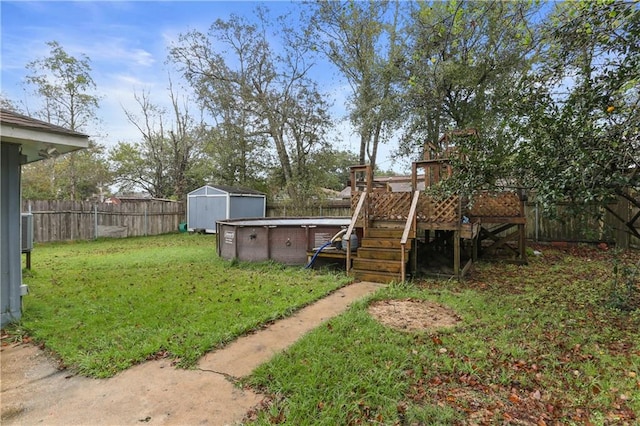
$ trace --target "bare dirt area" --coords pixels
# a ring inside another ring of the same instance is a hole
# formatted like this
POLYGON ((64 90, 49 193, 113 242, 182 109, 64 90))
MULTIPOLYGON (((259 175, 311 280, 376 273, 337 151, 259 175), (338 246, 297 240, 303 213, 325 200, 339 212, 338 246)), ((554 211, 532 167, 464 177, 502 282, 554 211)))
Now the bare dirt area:
POLYGON ((401 300, 382 300, 371 304, 368 310, 370 314, 380 322, 385 325, 401 331, 408 331, 429 330, 446 327, 452 327, 456 325, 460 322, 460 317, 451 309, 433 302, 429 301, 410 299, 403 299, 401 300))
POLYGON ((1 421, 3 425, 22 424, 71 425, 125 425, 129 424, 222 425, 238 424, 253 407, 260 406, 264 396, 238 386, 238 379, 249 374, 259 365, 267 361, 276 353, 283 350, 315 327, 346 310, 351 303, 378 290, 382 285, 374 283, 360 282, 344 287, 325 298, 301 310, 291 317, 274 323, 264 329, 243 337, 222 349, 205 355, 193 370, 176 369, 170 359, 153 360, 135 366, 109 379, 92 379, 75 375, 67 370, 60 370, 58 363, 35 345, 28 343, 4 345, 1 349, 1 421))

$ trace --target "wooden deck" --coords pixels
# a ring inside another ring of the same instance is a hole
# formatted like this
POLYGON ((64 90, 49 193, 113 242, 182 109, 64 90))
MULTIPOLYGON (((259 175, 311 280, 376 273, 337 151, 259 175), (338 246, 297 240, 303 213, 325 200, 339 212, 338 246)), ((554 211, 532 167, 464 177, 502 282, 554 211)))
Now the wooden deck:
MULTIPOLYGON (((405 281, 408 276, 415 277, 419 276, 419 267, 435 259, 445 260, 450 270, 446 275, 461 278, 469 271, 479 254, 491 254, 503 249, 510 250, 515 262, 526 263, 524 194, 514 191, 494 192, 486 191, 478 193, 470 204, 458 195, 437 199, 424 191, 416 191, 419 168, 430 168, 423 176, 429 185, 451 172, 445 159, 414 162, 412 170, 412 192, 395 192, 375 187, 372 182, 372 174, 369 166, 354 166, 351 172, 351 193, 352 217, 348 235, 357 232, 362 241, 356 252, 343 252, 347 271, 357 278, 383 282, 405 281)), ((327 255, 338 257, 337 253, 327 255)))

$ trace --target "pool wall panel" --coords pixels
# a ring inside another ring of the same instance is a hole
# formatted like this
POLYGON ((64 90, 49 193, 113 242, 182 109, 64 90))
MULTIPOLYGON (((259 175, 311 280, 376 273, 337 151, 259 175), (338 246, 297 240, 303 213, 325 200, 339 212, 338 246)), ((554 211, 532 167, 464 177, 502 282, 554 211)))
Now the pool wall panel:
POLYGON ((260 261, 265 261, 269 259, 269 251, 268 230, 269 229, 261 226, 259 227, 243 227, 237 228, 237 256, 239 260, 259 262, 260 261))
POLYGON ((255 219, 219 222, 218 252, 222 258, 229 260, 236 258, 242 261, 265 261, 271 259, 275 261, 289 265, 304 265, 307 261, 307 251, 317 248, 329 241, 338 232, 348 226, 349 218, 273 218, 265 218, 263 219, 255 219))

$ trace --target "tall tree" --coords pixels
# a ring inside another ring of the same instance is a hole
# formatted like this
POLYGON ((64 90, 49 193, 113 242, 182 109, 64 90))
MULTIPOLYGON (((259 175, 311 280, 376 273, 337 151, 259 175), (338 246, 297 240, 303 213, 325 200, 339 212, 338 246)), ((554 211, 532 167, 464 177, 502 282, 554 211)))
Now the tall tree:
MULTIPOLYGON (((528 79, 523 80, 521 96, 514 108, 520 115, 514 126, 518 129, 521 142, 521 164, 531 185, 537 190, 539 201, 548 207, 567 199, 576 209, 595 203, 609 210, 608 203, 618 195, 640 209, 640 84, 640 10, 635 3, 613 1, 582 1, 569 4, 557 4, 554 13, 545 26, 544 61, 528 79)), ((611 209, 611 213, 619 217, 628 232, 640 238, 636 228, 640 215, 627 219, 611 209)))
MULTIPOLYGON (((49 56, 32 61, 25 66, 30 72, 26 78, 26 84, 33 88, 36 97, 42 106, 28 113, 50 123, 62 126, 70 130, 89 133, 97 122, 97 113, 99 97, 96 93, 96 86, 91 76, 90 60, 85 54, 79 59, 70 55, 55 40, 47 43, 50 48, 49 56)), ((49 174, 49 187, 48 198, 59 198, 82 199, 98 192, 109 183, 108 167, 101 156, 105 148, 94 142, 86 152, 68 154, 61 158, 49 160, 24 168, 25 180, 27 184, 39 176, 49 174), (100 170, 96 174, 96 167, 100 170)), ((39 189, 36 193, 44 195, 39 189)))
POLYGON ((405 101, 407 122, 399 153, 406 156, 422 155, 427 143, 438 145, 440 137, 448 131, 458 129, 477 128, 487 142, 490 138, 503 151, 510 151, 504 144, 514 143, 500 134, 505 118, 510 116, 509 105, 513 83, 526 73, 530 67, 536 40, 532 26, 533 18, 540 8, 532 2, 506 2, 493 0, 480 2, 472 1, 423 2, 415 4, 411 14, 412 22, 409 28, 405 67, 407 71, 405 101))
POLYGON ((110 152, 110 157, 117 180, 122 190, 127 189, 141 188, 152 196, 158 198, 173 198, 184 200, 188 191, 203 183, 201 162, 205 133, 202 123, 194 119, 189 112, 188 100, 178 98, 170 80, 169 89, 170 111, 152 102, 149 93, 135 94, 141 115, 125 110, 128 120, 139 130, 142 140, 134 143, 120 141, 110 152))
POLYGON ((314 48, 321 50, 346 78, 351 88, 349 111, 351 124, 356 128, 360 137, 359 164, 369 163, 375 168, 379 144, 383 143, 394 127, 400 112, 398 90, 400 51, 400 2, 376 1, 361 2, 350 0, 348 1, 317 1, 314 5, 311 21, 315 37, 311 38, 314 48))
POLYGON ((7 97, 4 93, 0 93, 0 107, 7 110, 21 113, 21 109, 18 104, 11 99, 7 97))
POLYGON ((181 35, 179 43, 171 49, 170 57, 179 65, 201 101, 220 124, 218 128, 221 136, 230 138, 226 141, 244 152, 237 152, 236 158, 242 161, 251 157, 265 158, 265 152, 260 149, 266 140, 277 163, 278 175, 282 177, 282 185, 293 199, 301 199, 300 187, 307 188, 313 182, 297 180, 304 175, 299 167, 305 167, 305 158, 322 145, 322 127, 328 124, 322 98, 308 76, 311 65, 305 58, 309 47, 301 42, 301 37, 288 26, 283 19, 279 19, 278 33, 270 34, 270 20, 265 9, 259 8, 257 12, 257 23, 250 23, 248 19, 233 15, 229 20, 218 20, 212 24, 207 34, 196 31, 181 35), (281 47, 276 51, 271 44, 273 40, 282 40, 281 47), (317 104, 317 108, 310 108, 312 98, 317 104))
POLYGON ((39 96, 43 104, 42 108, 35 111, 34 115, 48 122, 65 127, 73 131, 86 131, 88 126, 96 120, 96 111, 98 107, 99 97, 95 94, 96 86, 91 76, 90 59, 85 55, 78 59, 70 55, 56 41, 46 42, 50 49, 49 56, 32 61, 25 67, 31 72, 26 78, 27 84, 35 87, 35 94, 39 96))

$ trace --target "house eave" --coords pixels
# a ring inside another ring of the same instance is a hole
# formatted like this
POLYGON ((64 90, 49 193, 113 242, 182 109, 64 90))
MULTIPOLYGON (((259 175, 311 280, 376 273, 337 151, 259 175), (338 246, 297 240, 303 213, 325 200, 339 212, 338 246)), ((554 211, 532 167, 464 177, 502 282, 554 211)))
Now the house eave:
POLYGON ((45 159, 49 156, 55 156, 83 149, 88 148, 89 144, 87 136, 79 134, 66 134, 40 130, 11 125, 6 123, 0 123, 0 134, 2 139, 2 143, 12 143, 21 145, 21 153, 24 159, 23 164, 29 163, 45 159))

